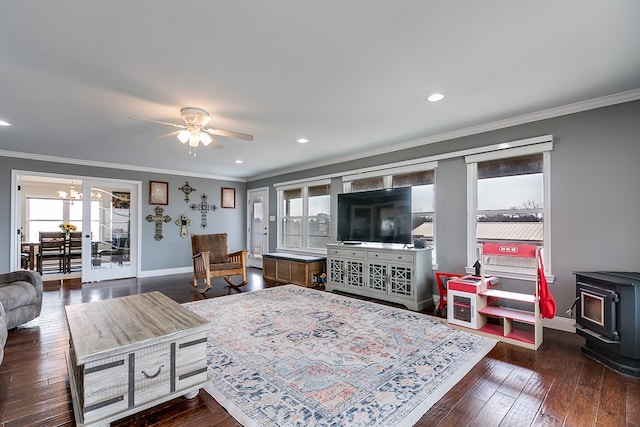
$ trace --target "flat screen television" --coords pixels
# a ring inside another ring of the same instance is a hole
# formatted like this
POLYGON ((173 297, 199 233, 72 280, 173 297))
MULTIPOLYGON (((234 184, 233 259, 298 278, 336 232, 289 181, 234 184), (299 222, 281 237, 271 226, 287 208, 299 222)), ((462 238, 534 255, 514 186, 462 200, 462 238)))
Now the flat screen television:
POLYGON ((361 192, 338 194, 338 203, 337 236, 339 241, 351 243, 366 242, 398 243, 405 244, 411 244, 411 187, 361 192))

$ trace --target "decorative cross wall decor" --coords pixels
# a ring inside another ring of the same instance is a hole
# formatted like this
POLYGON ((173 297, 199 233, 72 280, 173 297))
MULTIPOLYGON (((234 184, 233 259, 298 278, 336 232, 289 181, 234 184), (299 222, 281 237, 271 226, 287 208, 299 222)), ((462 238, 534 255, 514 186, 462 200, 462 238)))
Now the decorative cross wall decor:
POLYGON ((196 189, 190 186, 187 180, 184 186, 177 188, 185 194, 185 202, 188 203, 190 202, 189 195, 192 192, 196 191, 196 189))
POLYGON ((171 217, 167 215, 163 215, 164 208, 157 206, 154 210, 156 215, 147 215, 145 219, 149 222, 155 222, 155 232, 154 239, 158 241, 163 239, 162 230, 162 223, 165 222, 167 223, 171 221, 171 217))
POLYGON ((201 195, 201 200, 200 204, 194 204, 196 203, 190 205, 191 210, 199 210, 201 213, 201 223, 200 228, 207 228, 207 219, 206 214, 207 216, 208 211, 216 211, 218 207, 214 204, 212 205, 208 204, 208 197, 205 193, 201 195))
POLYGON ((184 239, 188 235, 188 231, 187 227, 191 225, 192 221, 190 220, 186 214, 182 214, 179 219, 175 221, 175 224, 179 226, 180 228, 180 237, 184 239))

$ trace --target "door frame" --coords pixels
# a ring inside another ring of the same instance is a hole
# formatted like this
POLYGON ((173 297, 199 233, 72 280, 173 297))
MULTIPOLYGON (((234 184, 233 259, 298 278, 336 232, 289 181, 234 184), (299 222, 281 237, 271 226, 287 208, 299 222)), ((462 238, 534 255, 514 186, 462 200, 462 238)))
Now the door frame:
MULTIPOLYGON (((21 219, 24 214, 21 204, 21 192, 17 189, 21 182, 21 176, 34 176, 69 179, 81 181, 84 189, 84 180, 96 182, 97 181, 118 184, 123 184, 132 185, 137 195, 135 203, 131 209, 135 208, 136 216, 131 219, 132 225, 137 230, 138 234, 141 229, 141 210, 142 181, 91 177, 87 176, 68 174, 13 169, 11 172, 11 199, 10 203, 11 215, 10 222, 11 226, 10 239, 10 253, 9 264, 12 271, 20 269, 20 258, 18 257, 21 241, 21 236, 19 232, 21 225, 21 219)), ((141 240, 139 235, 130 248, 132 255, 134 265, 132 264, 136 277, 140 277, 141 267, 141 240)))
POLYGON ((263 251, 262 254, 268 252, 269 248, 269 187, 261 187, 247 190, 247 221, 246 219, 247 227, 247 246, 249 249, 248 266, 263 269, 262 260, 263 260, 262 256, 258 257, 252 257, 251 246, 252 227, 251 206, 251 198, 260 195, 263 197, 263 213, 262 222, 265 224, 266 232, 262 234, 263 238, 262 247, 263 251))

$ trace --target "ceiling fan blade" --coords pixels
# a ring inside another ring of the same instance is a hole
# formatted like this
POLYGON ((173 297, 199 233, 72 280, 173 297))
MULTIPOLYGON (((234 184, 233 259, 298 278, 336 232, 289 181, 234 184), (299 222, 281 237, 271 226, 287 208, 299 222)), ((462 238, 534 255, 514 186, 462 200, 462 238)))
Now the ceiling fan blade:
POLYGON ((183 125, 166 122, 156 120, 141 118, 137 117, 129 116, 129 120, 130 119, 141 121, 148 122, 165 125, 174 127, 176 128, 185 129, 188 127, 185 125, 183 125))
POLYGON ((241 139, 249 141, 253 141, 254 137, 252 135, 243 133, 225 130, 219 129, 206 128, 202 130, 212 135, 229 137, 234 138, 241 139))
POLYGON ((163 134, 156 137, 156 139, 162 139, 170 137, 175 137, 180 131, 181 130, 177 130, 169 132, 163 134))
POLYGON ((211 147, 215 149, 219 149, 223 148, 223 145, 221 144, 217 140, 213 139, 211 143, 210 142, 209 147, 211 147))

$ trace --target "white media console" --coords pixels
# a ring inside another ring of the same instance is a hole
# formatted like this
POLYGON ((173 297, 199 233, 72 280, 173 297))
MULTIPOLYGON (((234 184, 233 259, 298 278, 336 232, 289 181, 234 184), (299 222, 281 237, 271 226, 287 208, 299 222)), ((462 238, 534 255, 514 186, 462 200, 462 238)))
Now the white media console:
POLYGON ((334 244, 327 244, 327 279, 326 290, 336 290, 396 303, 401 304, 414 311, 418 311, 433 305, 432 286, 433 281, 431 248, 404 248, 402 245, 363 243, 356 245, 334 244))

